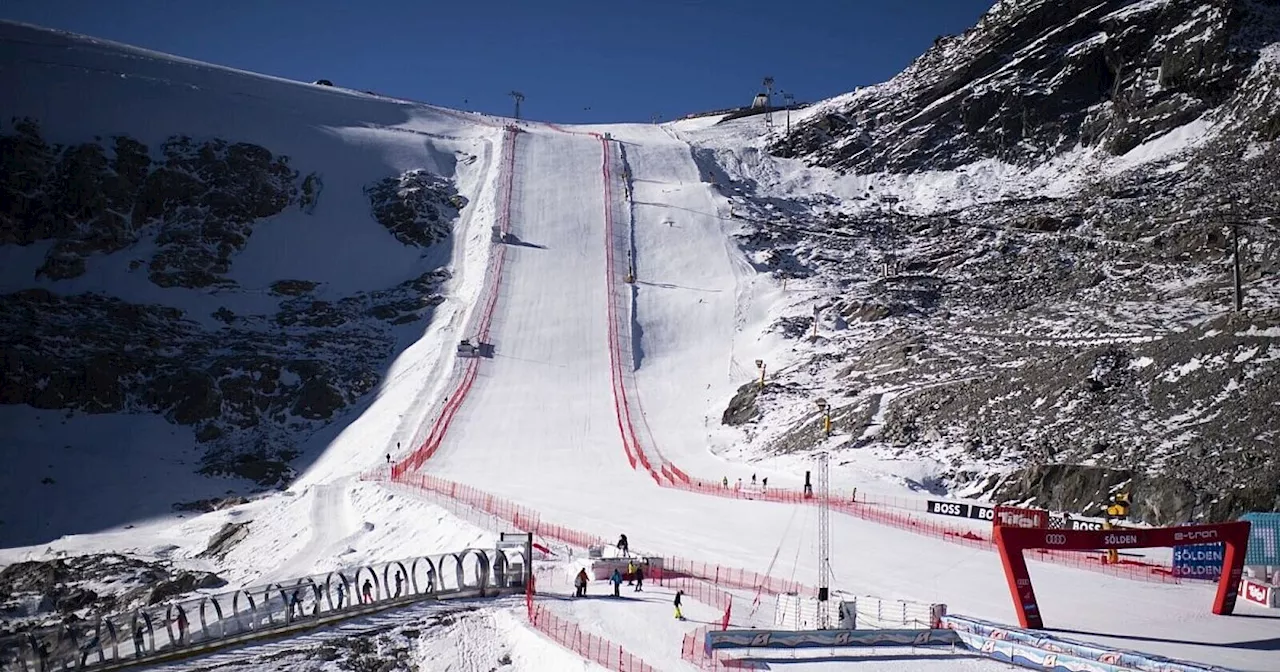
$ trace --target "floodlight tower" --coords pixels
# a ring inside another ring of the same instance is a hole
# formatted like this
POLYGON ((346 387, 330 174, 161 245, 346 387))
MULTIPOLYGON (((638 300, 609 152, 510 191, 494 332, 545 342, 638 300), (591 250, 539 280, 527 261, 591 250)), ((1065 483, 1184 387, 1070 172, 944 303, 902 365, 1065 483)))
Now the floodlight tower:
POLYGON ((508 95, 514 98, 515 104, 515 111, 514 116, 516 120, 520 119, 520 106, 525 97, 523 93, 512 90, 508 95))
POLYGON ((830 559, 830 529, 829 456, 827 452, 823 451, 817 454, 819 465, 819 488, 820 492, 819 511, 819 571, 817 617, 818 630, 827 630, 830 626, 830 614, 828 606, 829 596, 829 578, 831 574, 830 559))

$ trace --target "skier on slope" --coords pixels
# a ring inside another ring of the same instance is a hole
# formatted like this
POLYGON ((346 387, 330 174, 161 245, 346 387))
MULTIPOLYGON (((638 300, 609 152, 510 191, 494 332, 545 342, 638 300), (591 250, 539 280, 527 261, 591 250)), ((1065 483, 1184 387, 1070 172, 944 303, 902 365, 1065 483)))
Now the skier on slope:
POLYGON ((637 566, 634 574, 635 580, 635 587, 634 591, 637 592, 642 591, 644 576, 643 566, 637 566))
POLYGON ((683 590, 677 590, 673 602, 675 610, 675 618, 679 620, 685 620, 681 610, 683 590))
POLYGON ((614 597, 620 597, 619 591, 622 580, 621 572, 615 568, 610 578, 610 581, 613 586, 613 593, 614 597))
POLYGON ((575 578, 575 597, 585 597, 588 580, 588 576, 584 568, 582 568, 575 578))
POLYGON ((629 557, 629 543, 626 534, 621 534, 617 544, 617 548, 623 557, 629 557))

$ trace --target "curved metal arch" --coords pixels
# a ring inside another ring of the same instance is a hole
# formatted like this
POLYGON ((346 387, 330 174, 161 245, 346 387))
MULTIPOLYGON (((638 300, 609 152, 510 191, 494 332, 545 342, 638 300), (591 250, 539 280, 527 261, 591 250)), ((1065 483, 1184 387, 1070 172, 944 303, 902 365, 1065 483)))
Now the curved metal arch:
MULTIPOLYGON (((499 550, 494 553, 492 567, 492 574, 493 584, 499 588, 506 588, 510 586, 509 576, 512 565, 506 552, 502 550, 499 550)), ((523 557, 523 554, 518 554, 519 557, 523 557)))
MULTIPOLYGON (((310 599, 311 607, 309 611, 311 616, 318 616, 321 612, 321 599, 322 589, 320 585, 316 582, 314 578, 309 576, 299 579, 295 582, 295 586, 310 587, 310 599)), ((302 602, 306 603, 306 596, 302 602)))
POLYGON ((482 549, 469 548, 458 552, 444 555, 441 559, 453 557, 456 583, 455 591, 467 588, 479 588, 483 594, 484 589, 488 586, 490 567, 490 561, 486 551, 482 549), (465 561, 468 555, 476 556, 477 582, 474 586, 466 582, 465 561))
POLYGON ((424 556, 413 559, 410 568, 410 580, 415 594, 434 594, 439 588, 436 581, 438 575, 437 566, 429 557, 424 556), (418 581, 418 570, 419 562, 425 561, 427 567, 427 587, 425 591, 420 588, 418 581))
POLYGON ((409 586, 408 575, 408 571, 402 561, 398 560, 386 563, 383 567, 383 581, 387 591, 388 598, 391 599, 402 597, 409 594, 407 590, 409 586), (392 581, 388 578, 388 574, 393 567, 398 569, 397 576, 403 576, 401 589, 394 594, 391 591, 392 581))
POLYGON ((347 608, 352 604, 351 595, 352 583, 341 570, 329 573, 326 577, 324 591, 327 603, 329 607, 329 611, 338 611, 347 608), (332 586, 334 586, 333 579, 335 575, 341 580, 336 584, 339 591, 339 598, 337 604, 334 603, 332 586))
POLYGON ((151 653, 155 653, 154 628, 151 614, 143 610, 135 610, 130 621, 130 629, 132 641, 135 646, 135 657, 141 657, 142 654, 147 652, 148 638, 151 653), (141 623, 146 628, 139 628, 141 616, 141 623))
POLYGON ((53 648, 49 655, 52 660, 61 662, 63 668, 67 668, 66 653, 75 652, 71 655, 79 655, 79 638, 76 627, 71 625, 62 625, 57 628, 53 640, 53 648))
POLYGON ((202 634, 207 638, 219 638, 226 635, 226 622, 224 613, 218 600, 218 596, 212 596, 201 600, 199 606, 198 613, 200 620, 202 634), (206 606, 212 603, 216 618, 216 622, 218 626, 218 635, 211 635, 209 627, 209 623, 206 616, 206 606))
POLYGON ((44 650, 40 645, 39 639, 34 631, 26 634, 27 645, 30 649, 30 655, 25 657, 37 665, 36 669, 44 670, 45 666, 43 660, 44 656, 41 654, 44 650))
POLYGON ((94 636, 85 644, 81 647, 77 646, 78 662, 78 667, 84 667, 88 665, 89 658, 96 649, 98 662, 100 664, 106 661, 106 656, 103 646, 103 629, 105 625, 114 634, 114 629, 109 622, 100 617, 95 620, 92 630, 94 636))
POLYGON ((307 616, 306 605, 309 597, 312 604, 311 616, 317 615, 319 611, 319 600, 320 590, 312 577, 303 577, 295 580, 287 589, 281 584, 275 584, 284 590, 283 597, 287 615, 286 623, 307 616), (298 609, 299 615, 295 618, 293 614, 293 596, 298 596, 298 609), (311 589, 303 592, 304 588, 311 589))
POLYGON ((267 586, 264 590, 264 605, 267 618, 269 624, 275 625, 274 612, 270 607, 270 594, 273 589, 279 594, 284 612, 284 623, 289 623, 293 621, 292 612, 292 605, 291 598, 294 591, 287 589, 282 583, 275 583, 267 586))
POLYGON ((365 603, 363 587, 360 581, 362 574, 367 573, 372 584, 372 589, 370 593, 369 603, 376 602, 381 600, 382 590, 377 573, 372 567, 366 566, 362 566, 356 569, 355 578, 356 588, 358 592, 359 600, 361 604, 365 603))
POLYGON ((256 629, 254 616, 257 610, 257 604, 249 588, 238 590, 233 594, 232 604, 233 614, 235 620, 237 633, 245 630, 245 617, 248 616, 248 625, 247 629, 251 630, 256 629), (242 611, 240 605, 240 597, 243 595, 248 603, 248 607, 246 611, 242 611))
POLYGON ((115 624, 110 617, 98 619, 99 651, 101 656, 106 654, 103 648, 102 627, 106 628, 106 636, 110 638, 111 652, 110 659, 115 660, 119 659, 118 636, 118 632, 115 624))
POLYGON ((176 647, 186 646, 190 638, 190 620, 186 609, 179 603, 169 604, 165 611, 165 629, 172 644, 176 647), (178 626, 178 637, 174 638, 174 624, 178 626))

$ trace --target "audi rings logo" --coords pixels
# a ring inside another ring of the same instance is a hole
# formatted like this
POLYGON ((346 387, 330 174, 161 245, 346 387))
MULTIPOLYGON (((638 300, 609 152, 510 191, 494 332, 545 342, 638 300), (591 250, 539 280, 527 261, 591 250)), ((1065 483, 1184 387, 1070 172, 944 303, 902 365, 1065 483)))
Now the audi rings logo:
POLYGON ((1045 537, 1045 543, 1049 545, 1054 545, 1059 546, 1066 545, 1067 541, 1067 538, 1065 534, 1047 534, 1045 537))

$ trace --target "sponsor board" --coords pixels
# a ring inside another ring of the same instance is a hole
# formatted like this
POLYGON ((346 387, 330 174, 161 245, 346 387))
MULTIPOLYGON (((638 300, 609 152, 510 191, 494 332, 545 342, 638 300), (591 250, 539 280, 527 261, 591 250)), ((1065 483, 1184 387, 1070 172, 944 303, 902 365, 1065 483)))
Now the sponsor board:
POLYGON ((1225 550, 1223 543, 1211 543, 1221 538, 1217 529, 1197 529, 1195 530, 1177 531, 1173 533, 1173 539, 1181 544, 1174 547, 1173 552, 1172 572, 1175 577, 1208 580, 1218 580, 1221 576, 1225 550), (1190 542, 1212 542, 1210 543, 1188 543, 1190 542))
POLYGON ((1045 535, 1045 541, 1046 545, 1055 546, 1064 546, 1067 542, 1067 538, 1065 534, 1059 533, 1051 533, 1045 535))
POLYGON ((1048 528, 1048 512, 1044 510, 1001 506, 996 506, 995 511, 995 518, 994 525, 999 526, 1031 528, 1048 528))
POLYGON ((1106 547, 1135 545, 1139 543, 1139 536, 1135 534, 1108 534, 1103 537, 1103 546, 1106 547))
POLYGON ((970 505, 962 503, 932 500, 927 501, 927 512, 933 514, 960 517, 969 517, 970 505))
POLYGON ((1205 542, 1215 540, 1219 538, 1217 529, 1209 529, 1205 530, 1198 530, 1183 532, 1174 532, 1174 540, 1178 542, 1192 542, 1196 541, 1205 542))
POLYGON ((994 519, 994 509, 991 507, 974 504, 936 500, 928 500, 926 511, 931 514, 957 517, 988 521, 994 519))
POLYGON ((1276 598, 1276 589, 1253 581, 1245 580, 1241 586, 1241 596, 1245 601, 1268 607, 1274 607, 1276 598))

